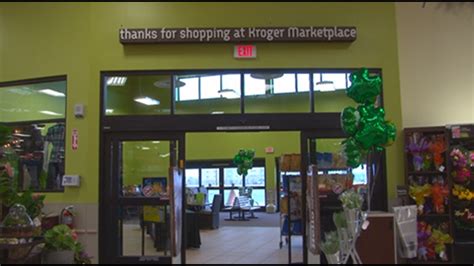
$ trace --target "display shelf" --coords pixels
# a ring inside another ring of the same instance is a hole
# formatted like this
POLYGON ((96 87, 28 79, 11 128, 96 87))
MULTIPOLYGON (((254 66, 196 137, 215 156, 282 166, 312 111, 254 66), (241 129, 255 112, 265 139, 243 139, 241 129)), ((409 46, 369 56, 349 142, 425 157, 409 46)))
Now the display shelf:
POLYGON ((427 218, 448 218, 451 216, 448 214, 421 214, 417 216, 420 216, 418 217, 427 218))
POLYGON ((418 175, 416 176, 425 175, 444 175, 448 174, 446 172, 434 171, 410 171, 409 170, 408 175, 418 175))
MULTIPOLYGON (((449 177, 450 169, 448 160, 449 154, 449 139, 448 132, 445 127, 429 127, 427 128, 410 128, 404 129, 405 143, 405 178, 407 187, 413 187, 419 191, 425 184, 429 184, 429 196, 425 196, 425 204, 423 210, 426 212, 428 207, 434 211, 426 213, 417 215, 418 221, 439 229, 439 226, 446 226, 447 231, 442 230, 454 238, 452 210, 452 200, 451 193, 453 185, 449 177), (433 196, 430 194, 436 192, 432 189, 434 184, 441 184, 448 192, 444 199, 444 213, 435 213, 433 208, 433 196), (443 171, 438 170, 440 166, 444 167, 443 171)), ((448 261, 443 261, 437 256, 436 260, 411 259, 407 262, 415 264, 451 264, 455 261, 453 245, 447 244, 445 247, 448 261)), ((416 204, 415 200, 410 197, 409 204, 416 204)))

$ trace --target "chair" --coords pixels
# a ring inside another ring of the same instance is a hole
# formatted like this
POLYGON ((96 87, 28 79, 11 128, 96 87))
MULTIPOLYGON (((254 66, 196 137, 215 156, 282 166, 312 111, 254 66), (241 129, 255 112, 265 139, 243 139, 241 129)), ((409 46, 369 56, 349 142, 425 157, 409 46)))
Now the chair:
POLYGON ((204 211, 197 212, 199 221, 199 228, 202 229, 215 229, 219 228, 220 214, 221 205, 222 199, 222 195, 218 194, 214 195, 214 196, 212 205, 211 210, 202 210, 204 211))

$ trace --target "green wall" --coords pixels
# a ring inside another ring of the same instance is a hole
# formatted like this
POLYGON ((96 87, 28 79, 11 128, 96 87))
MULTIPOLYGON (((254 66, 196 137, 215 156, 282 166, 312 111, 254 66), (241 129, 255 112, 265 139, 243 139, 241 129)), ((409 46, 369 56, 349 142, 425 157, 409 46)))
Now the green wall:
MULTIPOLYGON (((240 3, 1 3, 0 8, 0 80, 5 81, 62 74, 68 74, 67 124, 69 140, 72 129, 79 129, 79 149, 72 152, 70 142, 66 143, 67 153, 66 172, 82 175, 81 188, 67 188, 65 194, 51 194, 46 197, 48 202, 98 202, 99 158, 99 97, 100 71, 115 70, 269 68, 325 68, 378 67, 383 69, 385 103, 387 116, 401 129, 401 115, 395 12, 394 3, 248 3, 244 5, 240 3), (195 44, 122 46, 118 40, 118 28, 123 27, 208 27, 336 25, 355 25, 358 29, 358 39, 352 43, 257 43, 258 58, 254 60, 235 60, 232 56, 233 46, 229 44, 195 44), (71 109, 76 102, 86 104, 86 118, 74 119, 71 109)), ((390 196, 394 198, 396 185, 403 183, 402 139, 399 131, 397 142, 387 150, 388 182, 390 196)))

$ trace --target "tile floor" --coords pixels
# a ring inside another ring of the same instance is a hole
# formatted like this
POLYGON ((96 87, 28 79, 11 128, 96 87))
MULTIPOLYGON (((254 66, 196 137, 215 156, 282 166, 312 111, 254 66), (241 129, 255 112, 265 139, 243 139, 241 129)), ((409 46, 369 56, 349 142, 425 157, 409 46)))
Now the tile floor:
MULTIPOLYGON (((187 263, 198 264, 288 264, 288 246, 284 243, 283 248, 279 249, 280 236, 278 227, 244 227, 224 226, 214 230, 200 230, 202 246, 198 249, 187 249, 187 263)), ((124 225, 124 255, 141 255, 141 232, 140 227, 136 224, 124 225)), ((302 236, 294 236, 292 239, 292 262, 302 262, 302 236)), ((146 235, 145 246, 145 255, 149 256, 158 255, 164 255, 154 251, 152 240, 146 235)))

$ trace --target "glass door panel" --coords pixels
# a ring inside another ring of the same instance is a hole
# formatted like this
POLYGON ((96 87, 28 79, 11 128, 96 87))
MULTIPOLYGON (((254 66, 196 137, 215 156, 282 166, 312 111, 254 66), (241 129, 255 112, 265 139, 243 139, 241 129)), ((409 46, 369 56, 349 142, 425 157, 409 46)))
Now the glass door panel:
MULTIPOLYGON (((105 163, 111 167, 106 170, 106 181, 103 195, 107 200, 107 206, 102 205, 101 211, 108 226, 102 227, 104 231, 102 235, 107 245, 108 252, 105 261, 112 263, 170 263, 174 261, 182 261, 181 249, 183 200, 182 192, 184 185, 184 136, 179 134, 160 137, 158 134, 111 134, 106 139, 106 146, 111 147, 108 153, 109 162, 105 163)), ((187 171, 190 175, 189 182, 192 183, 193 171, 187 171)))

